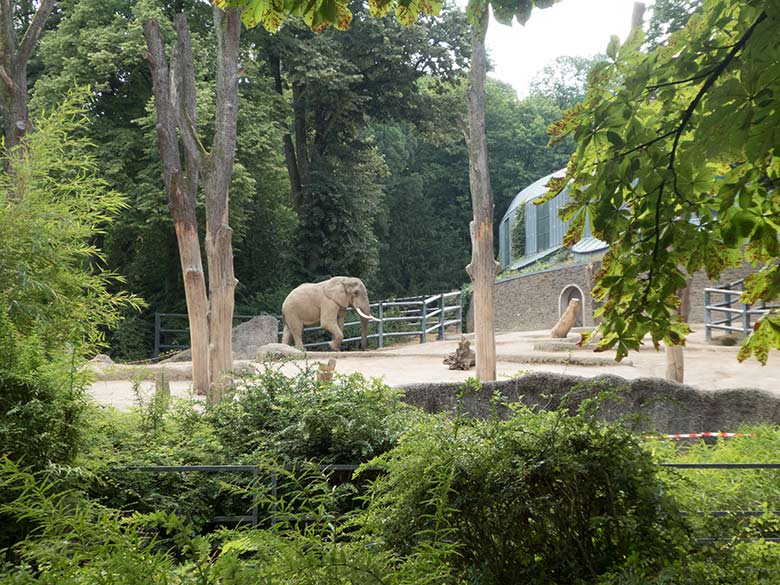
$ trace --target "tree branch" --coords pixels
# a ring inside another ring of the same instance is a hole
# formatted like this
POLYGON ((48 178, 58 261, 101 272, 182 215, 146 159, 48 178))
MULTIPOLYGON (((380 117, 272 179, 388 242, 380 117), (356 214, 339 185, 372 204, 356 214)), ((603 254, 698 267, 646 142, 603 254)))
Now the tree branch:
POLYGON ((198 189, 199 177, 204 161, 208 157, 208 153, 197 136, 197 106, 194 69, 190 33, 186 16, 181 12, 174 15, 174 21, 177 34, 177 40, 174 46, 171 59, 171 101, 176 113, 182 144, 184 148, 185 170, 189 184, 188 190, 191 196, 196 196, 198 189))
POLYGON ((156 130, 159 151, 161 158, 163 178, 169 194, 174 187, 175 177, 181 173, 180 155, 176 127, 176 113, 171 102, 171 93, 169 71, 159 24, 157 20, 150 20, 143 21, 143 33, 146 40, 147 48, 146 58, 149 63, 152 76, 152 84, 157 116, 156 130))
POLYGON ((7 71, 4 66, 0 63, 0 78, 4 83, 10 92, 14 92, 18 90, 18 85, 9 75, 7 71))
POLYGON ((29 25, 23 36, 16 54, 17 63, 26 65, 30 58, 33 50, 38 41, 49 18, 56 4, 56 0, 42 0, 29 25))
MULTIPOLYGON (((675 168, 675 162, 680 140, 691 119, 698 105, 717 80, 725 71, 738 53, 742 51, 758 25, 768 17, 763 11, 756 20, 729 52, 722 62, 717 65, 707 77, 706 80, 684 112, 677 127, 674 131, 674 138, 669 155, 669 162, 666 168, 672 173, 674 194, 679 198, 678 179, 675 168)), ((660 251, 660 211, 666 181, 662 181, 658 189, 658 194, 656 198, 655 223, 655 239, 650 269, 646 286, 642 299, 642 305, 646 304, 653 282, 655 265, 660 251)))
MULTIPOLYGON (((224 12, 215 5, 213 9, 214 24, 217 35, 216 96, 217 107, 215 116, 214 137, 212 148, 208 180, 214 184, 208 190, 213 193, 227 193, 233 169, 236 147, 238 107, 238 76, 239 42, 241 29, 240 10, 228 9, 224 12)), ((224 206, 228 198, 224 197, 224 206)))
POLYGON ((10 0, 0 0, 0 42, 2 46, 0 46, 0 53, 6 63, 11 64, 14 60, 16 49, 16 36, 14 26, 13 2, 10 0))

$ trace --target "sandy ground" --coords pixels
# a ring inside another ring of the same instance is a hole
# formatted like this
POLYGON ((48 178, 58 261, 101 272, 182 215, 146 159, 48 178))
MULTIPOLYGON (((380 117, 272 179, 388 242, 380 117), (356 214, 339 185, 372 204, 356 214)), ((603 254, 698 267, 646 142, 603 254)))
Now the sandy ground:
MULTIPOLYGON (((620 363, 613 361, 614 354, 595 354, 589 350, 551 351, 534 350, 534 345, 549 340, 548 332, 507 332, 496 336, 497 379, 507 379, 523 372, 541 371, 590 377, 608 373, 626 378, 649 377, 663 377, 665 373, 665 355, 663 351, 657 352, 649 345, 620 363)), ((474 374, 474 370, 466 371, 449 370, 442 362, 443 357, 457 347, 457 337, 443 341, 431 341, 424 344, 414 343, 366 353, 347 352, 326 354, 319 352, 310 355, 310 362, 321 362, 333 357, 337 359, 337 371, 341 373, 359 372, 369 377, 379 377, 392 386, 421 382, 463 381, 474 374)), ((712 390, 732 388, 758 388, 780 394, 780 353, 773 352, 766 367, 753 360, 739 364, 736 359, 738 348, 708 345, 704 343, 703 327, 698 327, 689 338, 685 353, 685 383, 701 389, 712 390)), ((91 386, 91 393, 97 402, 128 410, 137 402, 132 382, 126 380, 100 380, 91 386)), ((188 362, 165 367, 170 377, 172 394, 183 397, 191 395, 188 362)), ((282 370, 291 375, 305 365, 303 361, 286 363, 282 370)), ((153 381, 139 382, 141 394, 149 393, 153 387, 153 381)), ((244 367, 261 367, 256 364, 242 363, 244 367)))

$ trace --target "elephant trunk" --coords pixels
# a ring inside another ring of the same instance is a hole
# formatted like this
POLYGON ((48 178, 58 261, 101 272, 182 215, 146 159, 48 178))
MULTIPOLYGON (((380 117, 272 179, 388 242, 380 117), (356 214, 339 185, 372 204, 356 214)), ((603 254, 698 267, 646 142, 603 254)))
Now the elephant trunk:
POLYGON ((368 321, 368 319, 361 317, 360 321, 360 333, 361 337, 360 346, 361 351, 365 351, 367 348, 368 321))
POLYGON ((360 318, 360 329, 361 337, 360 348, 364 351, 367 347, 368 323, 370 320, 377 321, 379 320, 370 314, 370 305, 367 296, 364 298, 360 298, 355 302, 353 303, 353 307, 360 318))

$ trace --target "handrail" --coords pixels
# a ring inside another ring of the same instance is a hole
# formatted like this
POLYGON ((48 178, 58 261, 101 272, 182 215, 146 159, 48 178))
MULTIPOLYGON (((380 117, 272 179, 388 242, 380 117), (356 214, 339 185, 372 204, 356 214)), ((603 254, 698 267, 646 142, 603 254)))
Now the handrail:
MULTIPOLYGON (((438 340, 444 339, 446 328, 455 325, 460 332, 463 314, 462 291, 453 291, 426 296, 406 297, 370 302, 371 312, 382 321, 372 326, 377 332, 367 335, 367 339, 377 339, 378 348, 383 348, 385 338, 408 336, 419 336, 420 342, 425 344, 428 334, 438 330, 438 340), (398 331, 387 331, 387 324, 408 322, 410 330, 398 331), (457 312, 458 318, 447 318, 453 312, 457 312), (396 309, 389 315, 385 316, 387 309, 396 309)), ((163 338, 167 335, 189 333, 189 328, 162 327, 162 318, 187 319, 187 313, 155 313, 155 334, 154 357, 159 357, 160 349, 186 349, 188 345, 166 342, 163 338)), ((304 343, 305 349, 329 345, 328 341, 304 343)), ((359 319, 344 322, 344 328, 351 328, 361 323, 359 319)), ((321 326, 304 327, 304 332, 324 331, 321 326)), ((252 319, 253 315, 234 315, 234 319, 245 320, 252 319)), ((362 339, 359 337, 347 337, 341 341, 349 343, 362 339)), ((354 314, 354 310, 350 307, 347 314, 354 314)), ((279 331, 279 341, 283 332, 279 331)))

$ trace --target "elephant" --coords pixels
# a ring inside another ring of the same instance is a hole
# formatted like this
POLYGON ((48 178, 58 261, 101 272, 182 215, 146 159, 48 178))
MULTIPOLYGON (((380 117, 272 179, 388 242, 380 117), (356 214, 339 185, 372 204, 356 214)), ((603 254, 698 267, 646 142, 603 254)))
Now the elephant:
POLYGON ((343 339, 344 319, 347 307, 353 307, 361 318, 361 350, 366 348, 368 324, 369 320, 380 321, 371 315, 368 294, 364 283, 358 278, 342 276, 337 276, 318 283, 303 283, 291 291, 283 302, 282 313, 284 322, 283 343, 289 345, 294 341, 294 346, 303 351, 302 335, 304 327, 317 324, 331 333, 332 339, 329 345, 333 351, 340 351, 340 346, 343 339))

